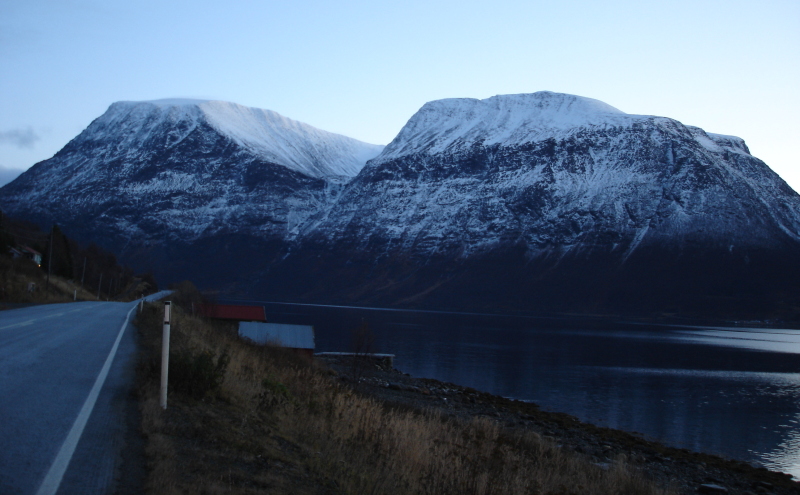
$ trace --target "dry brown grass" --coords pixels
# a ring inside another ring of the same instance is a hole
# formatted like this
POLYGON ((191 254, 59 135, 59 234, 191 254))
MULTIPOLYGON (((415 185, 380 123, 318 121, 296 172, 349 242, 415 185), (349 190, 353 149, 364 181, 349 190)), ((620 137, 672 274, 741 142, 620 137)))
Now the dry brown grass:
POLYGON ((641 478, 620 461, 606 471, 561 449, 532 432, 508 430, 486 418, 468 421, 446 418, 433 411, 401 411, 358 394, 341 384, 329 371, 283 349, 251 345, 239 340, 231 326, 214 326, 175 308, 172 345, 176 352, 227 354, 231 359, 221 385, 199 401, 186 394, 171 393, 167 412, 157 405, 162 304, 148 304, 139 321, 144 353, 139 368, 141 403, 149 466, 148 491, 154 493, 292 493, 547 494, 654 494, 665 493, 641 478))

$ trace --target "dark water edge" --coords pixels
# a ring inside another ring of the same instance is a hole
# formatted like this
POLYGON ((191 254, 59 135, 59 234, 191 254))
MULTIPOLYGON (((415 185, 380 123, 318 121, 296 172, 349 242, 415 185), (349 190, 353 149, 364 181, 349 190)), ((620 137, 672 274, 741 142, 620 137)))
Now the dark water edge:
POLYGON ((725 322, 673 319, 668 323, 644 319, 617 321, 614 317, 501 315, 482 313, 462 313, 237 301, 265 306, 268 321, 314 325, 317 351, 352 351, 351 331, 366 321, 375 337, 375 351, 396 354, 395 367, 412 375, 455 383, 506 397, 535 402, 545 410, 566 412, 593 424, 639 433, 669 445, 733 458, 800 476, 800 330, 770 326, 767 322, 725 322))

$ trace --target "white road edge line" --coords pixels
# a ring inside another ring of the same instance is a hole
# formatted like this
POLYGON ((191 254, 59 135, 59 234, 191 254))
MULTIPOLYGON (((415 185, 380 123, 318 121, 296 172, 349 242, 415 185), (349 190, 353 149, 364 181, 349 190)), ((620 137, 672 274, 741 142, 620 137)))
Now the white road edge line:
POLYGON ((136 303, 129 311, 110 352, 94 384, 73 425, 61 447, 53 463, 38 490, 36 495, 54 495, 57 491, 90 416, 109 371, 125 329, 128 325, 131 313, 138 307, 136 303))
POLYGON ((2 330, 14 327, 23 326, 29 326, 36 322, 37 321, 35 318, 34 320, 30 320, 23 322, 9 325, 2 327, 0 327, 0 330, 2 330))

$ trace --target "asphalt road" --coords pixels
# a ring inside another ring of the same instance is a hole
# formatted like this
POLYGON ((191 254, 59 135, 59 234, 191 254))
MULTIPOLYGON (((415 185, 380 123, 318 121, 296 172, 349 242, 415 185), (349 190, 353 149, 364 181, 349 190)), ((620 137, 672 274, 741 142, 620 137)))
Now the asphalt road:
POLYGON ((96 494, 135 493, 143 475, 141 444, 137 445, 137 411, 132 391, 135 368, 136 332, 127 318, 134 319, 136 303, 81 302, 38 306, 0 312, 0 494, 96 494))

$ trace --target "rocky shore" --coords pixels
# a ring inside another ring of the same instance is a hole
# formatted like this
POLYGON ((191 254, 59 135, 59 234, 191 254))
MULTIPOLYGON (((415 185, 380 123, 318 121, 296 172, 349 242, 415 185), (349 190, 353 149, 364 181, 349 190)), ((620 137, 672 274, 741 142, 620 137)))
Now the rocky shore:
POLYGON ((410 409, 437 409, 447 416, 465 418, 484 416, 492 419, 507 428, 532 430, 543 438, 587 458, 603 469, 607 469, 617 462, 624 462, 637 469, 664 487, 668 487, 681 494, 800 494, 800 485, 788 474, 775 472, 743 462, 724 458, 718 456, 669 447, 635 434, 584 423, 571 415, 542 411, 536 404, 503 398, 473 389, 431 379, 413 377, 394 369, 389 360, 364 360, 356 363, 350 356, 319 356, 340 378, 359 392, 399 408, 410 409))

